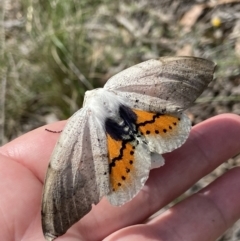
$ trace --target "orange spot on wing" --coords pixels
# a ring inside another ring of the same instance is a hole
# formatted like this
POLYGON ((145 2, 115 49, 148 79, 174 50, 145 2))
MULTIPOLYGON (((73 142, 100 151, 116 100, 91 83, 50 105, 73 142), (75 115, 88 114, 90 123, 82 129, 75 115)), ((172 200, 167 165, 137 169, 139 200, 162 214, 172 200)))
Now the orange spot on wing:
POLYGON ((178 117, 172 115, 162 114, 155 113, 138 110, 134 110, 137 116, 137 124, 138 128, 143 135, 160 135, 164 136, 166 133, 170 133, 174 132, 177 128, 178 124, 180 120, 178 117))
POLYGON ((108 148, 109 157, 110 175, 110 182, 112 186, 112 191, 116 191, 122 186, 127 185, 128 182, 131 182, 131 178, 130 173, 132 174, 134 171, 134 149, 135 149, 132 143, 127 141, 117 141, 113 139, 108 135, 107 134, 108 148))

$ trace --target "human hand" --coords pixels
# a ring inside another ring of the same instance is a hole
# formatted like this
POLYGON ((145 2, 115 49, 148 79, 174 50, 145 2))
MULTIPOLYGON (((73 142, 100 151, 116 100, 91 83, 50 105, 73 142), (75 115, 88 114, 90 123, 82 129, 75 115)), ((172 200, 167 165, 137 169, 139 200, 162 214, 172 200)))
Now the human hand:
MULTIPOLYGON (((79 240, 103 240, 108 241, 131 240, 192 241, 213 241, 240 218, 240 168, 234 168, 196 194, 186 199, 148 222, 143 221, 183 193, 202 177, 209 173, 226 160, 240 152, 240 116, 225 114, 210 119, 194 127, 186 143, 180 148, 171 153, 164 155, 166 162, 165 166, 151 171, 149 179, 144 187, 133 200, 121 207, 113 207, 104 199, 97 205, 93 207, 92 211, 71 228, 68 232, 57 240, 66 240, 70 241, 79 240)), ((0 148, 0 233, 1 240, 8 241, 44 241, 41 226, 41 219, 40 215, 42 188, 47 167, 53 148, 59 136, 45 131, 44 126, 24 135, 0 148)), ((62 130, 66 122, 62 121, 46 127, 52 130, 62 130)))

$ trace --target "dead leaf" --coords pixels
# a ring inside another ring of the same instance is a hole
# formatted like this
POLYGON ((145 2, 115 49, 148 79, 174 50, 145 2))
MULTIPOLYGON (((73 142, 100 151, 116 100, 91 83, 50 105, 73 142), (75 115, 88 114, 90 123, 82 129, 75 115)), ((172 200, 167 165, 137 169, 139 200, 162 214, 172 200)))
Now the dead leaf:
POLYGON ((198 5, 194 5, 190 10, 186 12, 180 21, 180 23, 183 27, 184 26, 185 31, 190 31, 192 27, 196 22, 199 17, 202 13, 206 6, 205 4, 196 4, 198 5))

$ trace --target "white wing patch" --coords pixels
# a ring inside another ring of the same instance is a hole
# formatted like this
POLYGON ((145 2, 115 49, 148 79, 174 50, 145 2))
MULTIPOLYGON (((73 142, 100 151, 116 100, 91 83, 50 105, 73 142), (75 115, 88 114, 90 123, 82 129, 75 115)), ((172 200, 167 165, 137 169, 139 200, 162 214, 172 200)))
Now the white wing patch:
POLYGON ((151 170, 157 168, 158 168, 164 165, 165 164, 165 160, 162 155, 159 154, 155 152, 151 152, 151 170))

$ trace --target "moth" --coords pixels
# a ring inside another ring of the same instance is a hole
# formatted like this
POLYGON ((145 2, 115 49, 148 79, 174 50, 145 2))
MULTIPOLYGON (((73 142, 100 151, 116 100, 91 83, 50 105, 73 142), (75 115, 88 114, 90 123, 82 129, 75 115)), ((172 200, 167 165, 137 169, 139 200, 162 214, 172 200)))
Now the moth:
POLYGON ((53 151, 47 171, 42 200, 42 228, 46 240, 51 241, 65 233, 72 225, 78 221, 91 210, 93 204, 97 204, 104 195, 112 205, 120 206, 134 198, 141 189, 147 180, 151 169, 164 165, 163 153, 170 152, 179 147, 187 140, 191 127, 191 122, 183 111, 191 105, 213 79, 215 64, 207 59, 191 57, 163 57, 157 60, 152 59, 133 66, 117 74, 108 80, 104 87, 86 92, 83 107, 74 114, 68 121, 53 151))

